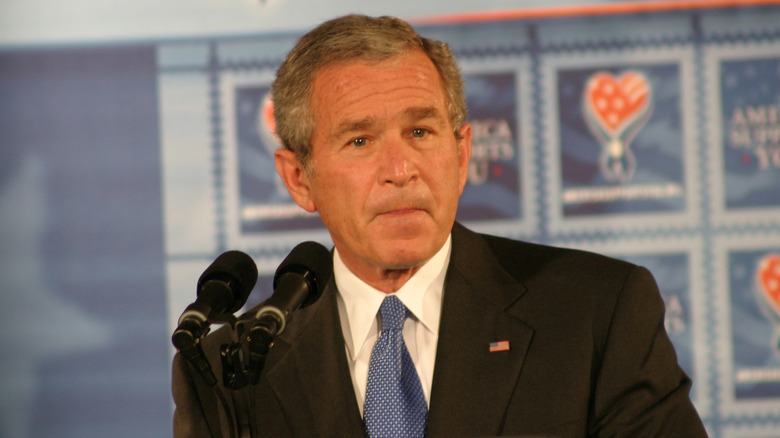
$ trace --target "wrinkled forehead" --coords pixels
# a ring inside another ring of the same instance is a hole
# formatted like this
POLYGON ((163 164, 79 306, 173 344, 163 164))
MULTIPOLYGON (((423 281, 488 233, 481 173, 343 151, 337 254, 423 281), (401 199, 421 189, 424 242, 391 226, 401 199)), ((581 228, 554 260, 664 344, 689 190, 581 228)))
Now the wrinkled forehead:
POLYGON ((335 90, 339 93, 346 93, 352 88, 374 79, 370 77, 359 78, 361 82, 344 82, 337 79, 362 69, 369 70, 374 69, 378 71, 383 69, 396 70, 406 69, 419 75, 420 83, 425 82, 425 86, 429 86, 435 83, 437 90, 441 90, 446 101, 446 90, 442 74, 428 54, 421 49, 411 49, 392 56, 373 57, 365 56, 336 60, 323 64, 312 72, 309 93, 309 103, 311 104, 321 93, 335 90))
POLYGON ((310 99, 311 108, 317 122, 328 121, 353 125, 349 129, 371 122, 367 117, 371 115, 380 116, 384 114, 415 119, 438 117, 448 118, 446 95, 439 72, 427 56, 422 51, 409 53, 382 61, 357 60, 346 62, 332 63, 318 71, 314 79, 310 99), (344 120, 345 112, 349 116, 344 120))

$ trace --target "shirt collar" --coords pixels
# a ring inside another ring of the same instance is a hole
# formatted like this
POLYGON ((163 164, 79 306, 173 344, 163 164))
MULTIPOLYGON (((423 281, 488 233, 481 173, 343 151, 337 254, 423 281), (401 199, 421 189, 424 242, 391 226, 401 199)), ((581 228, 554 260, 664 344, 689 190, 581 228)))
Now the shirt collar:
MULTIPOLYGON (((364 342, 369 336, 381 303, 387 294, 372 287, 360 279, 347 268, 336 249, 333 257, 335 280, 347 320, 342 322, 345 339, 350 356, 354 360, 364 342)), ((395 294, 404 304, 415 318, 422 323, 425 328, 434 334, 438 335, 444 281, 451 251, 451 235, 440 250, 413 275, 395 294)))

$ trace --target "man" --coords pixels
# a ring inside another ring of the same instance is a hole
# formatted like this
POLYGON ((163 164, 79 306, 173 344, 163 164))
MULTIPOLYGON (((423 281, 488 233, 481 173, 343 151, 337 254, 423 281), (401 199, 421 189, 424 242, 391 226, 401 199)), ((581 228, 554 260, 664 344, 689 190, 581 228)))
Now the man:
MULTIPOLYGON (((457 203, 464 186, 471 149, 471 128, 466 122, 461 76, 446 45, 419 37, 408 24, 396 19, 349 16, 326 22, 303 37, 280 67, 273 88, 277 133, 285 147, 275 153, 277 169, 294 200, 307 211, 318 211, 334 242, 334 277, 316 303, 299 311, 271 349, 259 383, 240 393, 217 388, 229 408, 223 411, 216 396, 178 355, 174 363, 175 436, 220 436, 231 412, 249 419, 254 436, 379 436, 373 418, 387 418, 388 393, 402 390, 385 388, 375 373, 374 348, 383 345, 385 335, 386 297, 395 297, 408 309, 406 322, 401 319, 404 350, 413 364, 411 378, 423 428, 428 437, 509 435, 698 437, 706 434, 688 395, 691 382, 677 365, 675 352, 663 329, 664 306, 651 275, 645 269, 597 255, 476 234, 455 223, 457 203)), ((204 349, 219 373, 217 348, 230 335, 224 330, 206 338, 204 349)), ((388 434, 408 436, 409 431, 388 434)))

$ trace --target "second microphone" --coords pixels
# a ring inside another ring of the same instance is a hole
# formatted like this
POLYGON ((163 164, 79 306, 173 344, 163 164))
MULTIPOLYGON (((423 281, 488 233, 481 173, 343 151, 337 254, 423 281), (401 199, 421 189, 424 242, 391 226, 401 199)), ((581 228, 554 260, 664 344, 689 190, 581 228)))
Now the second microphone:
POLYGON ((249 331, 248 336, 249 347, 252 354, 265 354, 274 338, 284 331, 294 311, 314 303, 320 296, 324 287, 330 280, 333 271, 331 254, 325 247, 318 243, 309 241, 297 245, 282 262, 276 270, 273 283, 274 293, 255 313, 255 321, 249 331))

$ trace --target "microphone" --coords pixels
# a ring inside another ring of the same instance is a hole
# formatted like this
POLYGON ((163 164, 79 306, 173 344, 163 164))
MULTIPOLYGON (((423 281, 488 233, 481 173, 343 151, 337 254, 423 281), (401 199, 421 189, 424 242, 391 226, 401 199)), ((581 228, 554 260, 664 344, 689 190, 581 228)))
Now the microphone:
POLYGON ((294 311, 312 304, 319 298, 325 285, 329 282, 333 272, 332 258, 330 252, 319 243, 309 241, 298 244, 282 262, 275 273, 273 283, 274 293, 257 311, 255 315, 256 322, 250 330, 248 339, 252 352, 258 354, 264 354, 275 337, 284 331, 294 311))
POLYGON ((208 329, 212 321, 223 320, 226 314, 235 312, 244 305, 257 280, 258 274, 257 268, 251 257, 241 251, 229 251, 222 254, 203 272, 198 281, 196 301, 188 306, 178 320, 178 326, 172 337, 172 343, 183 356, 193 363, 209 384, 213 385, 217 382, 203 353, 199 340, 208 333, 208 329))
POLYGON ((251 257, 243 252, 234 250, 223 253, 207 268, 200 277, 197 284, 197 299, 185 309, 179 320, 179 324, 190 318, 203 322, 212 321, 220 315, 237 311, 244 305, 256 282, 258 277, 257 267, 251 257))

